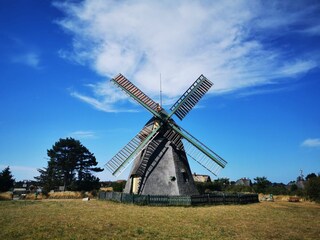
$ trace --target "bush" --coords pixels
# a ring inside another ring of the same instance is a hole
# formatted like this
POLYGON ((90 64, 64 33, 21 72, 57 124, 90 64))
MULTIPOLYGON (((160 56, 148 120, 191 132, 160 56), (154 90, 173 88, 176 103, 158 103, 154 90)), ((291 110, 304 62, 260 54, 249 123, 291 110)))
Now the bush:
POLYGON ((253 188, 251 186, 235 185, 231 185, 227 187, 226 190, 228 192, 250 192, 250 193, 254 192, 253 188))
POLYGON ((217 191, 221 191, 222 189, 221 185, 219 183, 213 182, 195 182, 196 187, 199 193, 199 194, 203 194, 212 192, 217 191))
POLYGON ((48 189, 42 189, 42 190, 41 194, 46 197, 48 197, 49 193, 50 192, 46 190, 48 189))
POLYGON ((93 197, 97 197, 98 193, 98 191, 97 190, 93 190, 92 189, 91 194, 93 197))
POLYGON ((308 180, 305 187, 305 192, 308 198, 313 201, 320 202, 320 176, 316 176, 318 177, 313 177, 308 180))
POLYGON ((289 192, 285 185, 283 184, 274 184, 271 186, 267 187, 266 192, 270 194, 277 195, 287 195, 289 192))
POLYGON ((126 181, 123 181, 119 182, 112 182, 111 186, 113 189, 113 191, 118 192, 122 192, 125 187, 126 183, 126 181))

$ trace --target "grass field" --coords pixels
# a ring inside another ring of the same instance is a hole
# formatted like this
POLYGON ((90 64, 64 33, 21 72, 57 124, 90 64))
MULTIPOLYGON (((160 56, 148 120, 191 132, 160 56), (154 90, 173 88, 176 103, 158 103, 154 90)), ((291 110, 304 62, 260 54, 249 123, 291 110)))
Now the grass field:
POLYGON ((294 203, 284 202, 268 202, 246 205, 229 205, 194 207, 160 207, 138 206, 95 200, 85 202, 77 199, 71 200, 49 200, 28 201, 0 201, 0 239, 291 239, 320 239, 320 205, 307 202, 294 203))

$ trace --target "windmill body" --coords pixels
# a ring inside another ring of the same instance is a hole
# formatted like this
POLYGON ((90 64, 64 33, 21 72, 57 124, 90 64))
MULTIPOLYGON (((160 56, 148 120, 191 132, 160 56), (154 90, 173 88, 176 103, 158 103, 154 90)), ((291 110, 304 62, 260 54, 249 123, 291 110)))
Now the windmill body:
MULTIPOLYGON (((167 138, 163 134, 168 130, 164 128, 135 159, 128 179, 124 191, 126 193, 149 195, 196 195, 198 192, 194 184, 194 182, 186 154, 184 150, 177 149, 175 145, 167 138)), ((155 119, 153 118, 144 126, 151 129, 155 124, 155 119)))
POLYGON ((134 138, 107 163, 106 167, 113 175, 118 176, 133 160, 134 162, 124 191, 128 193, 137 194, 162 195, 193 195, 198 194, 192 176, 187 157, 196 161, 210 172, 216 175, 217 171, 226 166, 226 161, 202 143, 181 127, 171 118, 174 113, 181 121, 186 116, 213 84, 208 79, 201 75, 179 99, 171 108, 171 113, 169 114, 158 104, 146 95, 138 88, 122 75, 120 74, 110 80, 118 87, 149 111, 154 116, 134 138))

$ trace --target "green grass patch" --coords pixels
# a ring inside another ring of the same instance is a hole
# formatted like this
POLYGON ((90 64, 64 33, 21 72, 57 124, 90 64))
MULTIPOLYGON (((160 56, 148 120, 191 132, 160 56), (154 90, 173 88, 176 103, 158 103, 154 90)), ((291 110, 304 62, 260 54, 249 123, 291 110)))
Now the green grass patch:
POLYGON ((320 239, 320 229, 319 225, 320 213, 320 205, 307 202, 294 203, 284 202, 267 202, 245 205, 229 205, 194 207, 160 207, 140 206, 93 200, 85 202, 77 199, 72 200, 12 201, 0 201, 0 239, 320 239))

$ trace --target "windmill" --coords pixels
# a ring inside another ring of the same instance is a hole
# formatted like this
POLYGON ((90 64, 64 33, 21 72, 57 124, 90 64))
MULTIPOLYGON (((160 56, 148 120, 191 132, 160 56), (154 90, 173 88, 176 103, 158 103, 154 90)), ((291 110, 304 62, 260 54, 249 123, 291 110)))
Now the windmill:
POLYGON ((126 169, 129 164, 134 161, 124 192, 136 194, 163 195, 191 195, 198 194, 193 179, 187 157, 191 158, 215 175, 222 168, 224 168, 227 162, 181 127, 172 119, 174 113, 181 121, 185 117, 210 88, 214 84, 205 77, 201 75, 177 101, 170 109, 172 111, 168 114, 161 106, 150 98, 121 74, 120 74, 110 80, 117 86, 133 99, 149 111, 153 116, 136 136, 106 164, 106 168, 115 176, 117 176, 126 169))

